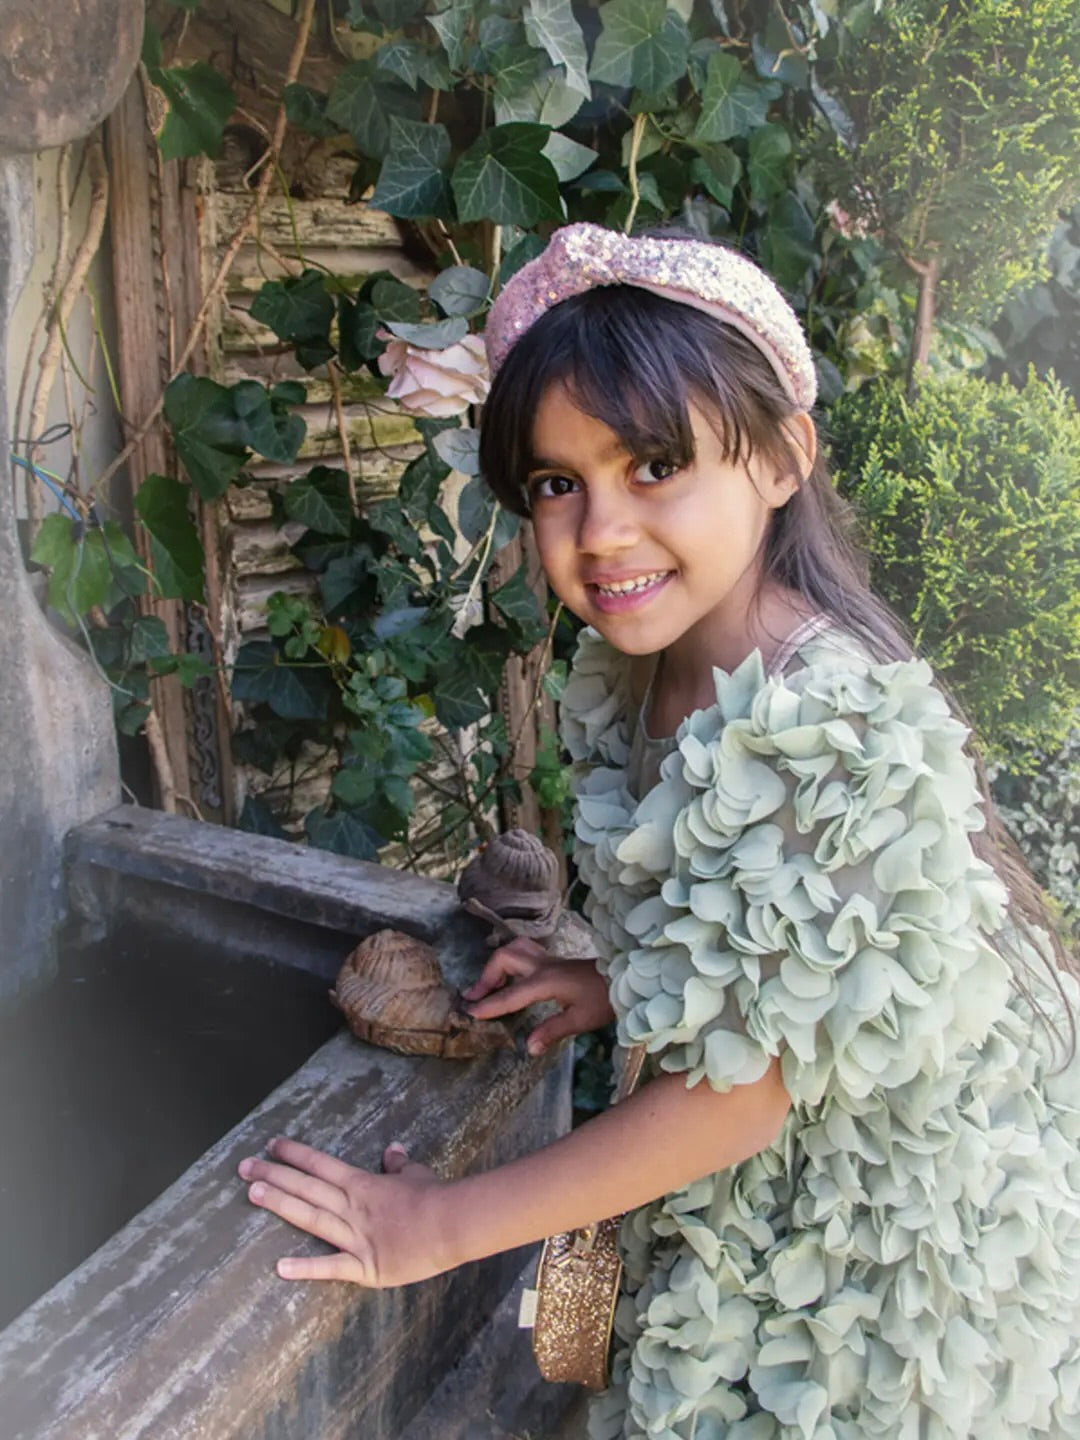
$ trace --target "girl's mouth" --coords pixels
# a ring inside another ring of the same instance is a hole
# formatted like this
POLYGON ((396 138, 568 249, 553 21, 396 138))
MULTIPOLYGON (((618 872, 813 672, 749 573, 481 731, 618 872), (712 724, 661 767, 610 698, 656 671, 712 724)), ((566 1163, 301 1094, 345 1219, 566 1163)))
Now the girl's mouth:
POLYGON ((652 573, 638 577, 634 580, 621 582, 617 585, 602 585, 590 583, 587 587, 594 606, 604 614, 617 614, 639 609, 650 601, 674 577, 674 571, 652 573))

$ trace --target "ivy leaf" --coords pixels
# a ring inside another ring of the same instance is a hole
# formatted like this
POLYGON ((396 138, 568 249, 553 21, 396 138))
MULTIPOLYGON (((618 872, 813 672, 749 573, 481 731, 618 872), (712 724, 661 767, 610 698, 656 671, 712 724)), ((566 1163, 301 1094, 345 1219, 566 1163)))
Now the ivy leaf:
POLYGON ((319 581, 325 612, 328 618, 333 618, 352 608, 354 602, 368 603, 374 588, 371 581, 373 556, 370 546, 358 546, 345 555, 329 561, 319 581))
POLYGON ((441 272, 428 287, 428 294, 448 316, 471 316, 481 309, 486 302, 490 286, 487 275, 471 266, 454 265, 441 272))
POLYGON ((154 593, 165 599, 183 599, 198 603, 205 603, 205 592, 202 568, 196 573, 185 572, 177 566, 169 553, 155 537, 151 536, 151 564, 155 580, 154 593))
POLYGON ((245 832, 285 840, 291 838, 281 825, 271 809, 261 797, 249 794, 246 798, 238 822, 238 828, 245 832))
POLYGON ((582 94, 567 83, 560 68, 550 67, 521 89, 510 94, 500 93, 497 85, 495 97, 495 116, 499 125, 516 121, 542 124, 558 130, 572 120, 585 103, 582 94))
POLYGON ((339 127, 327 119, 326 110, 328 100, 327 96, 303 84, 293 82, 282 91, 287 120, 293 127, 320 138, 329 138, 339 133, 339 127))
POLYGON ((134 499, 135 510, 151 535, 168 555, 176 570, 196 583, 201 595, 204 572, 204 554, 201 542, 189 509, 190 489, 176 478, 151 473, 136 492, 134 499))
POLYGON ((546 68, 542 56, 532 47, 524 45, 513 45, 502 48, 492 56, 492 71, 495 77, 495 95, 497 102, 509 102, 524 92, 538 77, 542 69, 546 68))
POLYGON ((757 200, 767 200, 780 193, 786 188, 792 144, 790 134, 783 125, 769 124, 761 127, 751 135, 749 143, 748 173, 753 197, 757 200))
POLYGON ((339 360, 347 371, 359 370, 366 362, 377 357, 384 345, 375 334, 380 325, 374 309, 370 304, 341 295, 338 299, 339 360))
POLYGON ((713 145, 691 161, 689 172, 692 181, 706 190, 717 203, 726 208, 730 207, 735 187, 742 173, 742 165, 738 156, 726 145, 713 145))
POLYGON ((329 345, 329 331, 334 315, 334 301, 326 291, 323 272, 307 268, 300 276, 265 282, 251 303, 250 313, 254 319, 272 329, 281 339, 295 343, 323 342, 333 354, 333 347, 329 345))
POLYGON ((55 569, 71 562, 76 545, 74 523, 68 515, 58 512, 47 515, 43 520, 32 547, 30 556, 31 562, 55 569))
POLYGON ((419 67, 422 54, 421 47, 413 41, 402 39, 397 39, 381 46, 374 56, 374 62, 377 68, 396 76, 412 90, 416 89, 419 77, 419 67))
POLYGON ((234 91, 223 75, 207 63, 200 61, 190 66, 165 69, 150 68, 151 79, 165 94, 170 107, 157 141, 165 160, 204 154, 216 159, 221 153, 224 129, 237 103, 234 91))
POLYGON ((130 635, 130 650, 131 658, 134 663, 143 663, 149 660, 162 658, 170 655, 170 645, 168 633, 164 622, 159 616, 143 615, 135 620, 130 635))
POLYGON ((316 807, 305 817, 304 828, 310 842, 315 847, 365 861, 378 861, 378 846, 383 843, 382 838, 374 829, 361 820, 345 811, 339 811, 329 814, 324 807, 316 807))
POLYGON ((296 479, 287 486, 283 495, 284 509, 289 518, 299 521, 310 529, 325 535, 347 537, 351 530, 353 514, 348 474, 343 470, 319 465, 313 468, 306 476, 296 479))
POLYGON ((490 596, 493 606, 513 625, 520 635, 523 644, 530 648, 545 636, 547 628, 537 597, 529 586, 526 577, 526 567, 524 562, 513 576, 490 596))
POLYGON ((599 9, 603 31, 596 45, 589 74, 593 80, 619 88, 631 87, 649 94, 660 92, 682 77, 687 68, 690 46, 690 35, 685 21, 662 0, 608 0, 599 9))
POLYGON ((398 321, 419 322, 421 317, 420 297, 416 290, 389 274, 374 277, 361 288, 358 298, 371 304, 380 322, 398 321))
POLYGON ((475 722, 488 713, 491 701, 488 694, 484 693, 475 679, 459 664, 438 672, 433 692, 437 719, 448 729, 455 730, 475 722))
POLYGON ((814 223, 801 199, 789 189, 771 206, 761 246, 761 259, 768 270, 781 285, 794 291, 802 285, 808 268, 818 263, 814 223))
POLYGON ((238 419, 237 434, 240 441, 268 460, 289 464, 295 459, 306 432, 306 425, 303 418, 293 413, 289 403, 281 400, 275 392, 254 381, 241 381, 229 390, 238 419))
POLYGON ((500 286, 504 286, 510 278, 530 260, 537 257, 545 247, 543 239, 534 233, 527 233, 504 254, 499 271, 500 286))
MULTIPOLYGON (((771 10, 763 33, 759 32, 753 36, 751 47, 756 71, 765 79, 778 81, 787 86, 802 89, 806 87, 809 76, 809 66, 806 55, 796 48, 787 25, 779 13, 771 10)), ((804 38, 799 30, 794 39, 804 38)))
POLYGON ((445 126, 391 116, 389 122, 390 145, 382 166, 375 189, 368 203, 374 208, 402 218, 440 217, 449 219, 450 213, 446 168, 450 153, 450 138, 445 126))
POLYGON ((547 53, 553 64, 565 66, 566 82, 586 98, 591 98, 591 90, 587 76, 587 57, 583 33, 573 13, 570 0, 526 0, 524 15, 525 31, 531 44, 547 53))
POLYGON ((271 641, 252 641, 242 646, 235 661, 232 683, 232 694, 236 700, 251 703, 266 703, 282 720, 325 719, 328 706, 328 683, 325 668, 312 666, 294 667, 284 662, 276 646, 271 641))
POLYGON ((412 559, 419 559, 422 549, 421 543, 415 529, 403 515, 400 505, 394 500, 386 500, 370 508, 367 515, 368 521, 372 528, 387 536, 401 553, 412 559))
POLYGON ((164 414, 171 428, 178 455, 199 495, 208 502, 219 499, 249 458, 247 449, 239 440, 236 413, 232 397, 228 389, 205 377, 182 374, 169 384, 165 393, 164 414))
POLYGON ((720 142, 736 136, 747 136, 764 123, 770 103, 781 93, 782 87, 774 83, 765 83, 747 78, 738 60, 722 50, 713 54, 709 61, 699 120, 691 138, 695 142, 720 142))
POLYGON ((462 474, 476 477, 479 473, 479 431, 470 427, 461 427, 440 432, 433 440, 435 450, 446 465, 462 474))
POLYGON ((426 451, 408 466, 401 477, 399 495, 402 507, 410 520, 418 526, 427 522, 430 510, 437 498, 442 482, 446 475, 446 467, 437 461, 433 462, 430 452, 426 451))
POLYGON ((552 131, 542 152, 551 162, 560 183, 565 183, 576 179, 586 171, 598 158, 597 151, 575 141, 557 131, 552 131))
POLYGON ((439 13, 426 16, 429 22, 435 30, 445 51, 451 68, 457 70, 464 68, 466 59, 465 40, 472 7, 469 0, 451 0, 450 4, 439 13))
POLYGON ((418 97, 393 76, 366 60, 353 63, 338 75, 327 105, 327 117, 349 133, 362 154, 378 159, 384 158, 390 149, 392 141, 390 121, 393 116, 417 120, 420 114, 418 97))
MULTIPOLYGON (((475 544, 486 532, 497 504, 494 496, 479 474, 465 485, 459 495, 457 513, 458 527, 465 539, 471 544, 475 544)), ((514 538, 520 526, 520 517, 500 507, 493 535, 492 553, 496 553, 514 538)))
POLYGON ((453 173, 452 183, 460 220, 464 223, 482 219, 529 228, 545 219, 562 219, 562 209, 555 169, 541 151, 549 135, 545 126, 519 122, 494 126, 484 133, 460 159, 453 173))

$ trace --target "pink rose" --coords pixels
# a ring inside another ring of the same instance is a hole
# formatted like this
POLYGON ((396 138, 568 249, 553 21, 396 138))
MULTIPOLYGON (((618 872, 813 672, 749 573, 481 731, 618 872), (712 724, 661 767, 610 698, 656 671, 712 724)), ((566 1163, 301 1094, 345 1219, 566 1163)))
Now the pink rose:
POLYGON ((488 392, 490 380, 484 344, 480 337, 471 335, 441 350, 419 348, 380 330, 380 338, 389 339, 389 344, 378 360, 380 371, 392 379, 386 393, 410 413, 439 418, 461 415, 471 404, 482 403, 488 392))

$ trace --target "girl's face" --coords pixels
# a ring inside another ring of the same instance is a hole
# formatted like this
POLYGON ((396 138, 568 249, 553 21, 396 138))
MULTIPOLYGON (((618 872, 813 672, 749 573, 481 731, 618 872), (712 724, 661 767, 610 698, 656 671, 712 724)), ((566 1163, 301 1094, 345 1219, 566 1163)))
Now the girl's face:
MULTIPOLYGON (((681 470, 669 456, 631 456, 614 430, 577 408, 563 383, 550 385, 539 406, 532 438, 535 463, 527 487, 540 557, 554 591, 566 606, 625 654, 651 654, 674 647, 688 662, 728 665, 751 649, 748 610, 759 588, 763 548, 772 511, 788 501, 799 479, 762 454, 736 463, 724 457, 724 446, 703 412, 691 404, 689 410, 695 441, 695 457, 681 470)), ((792 437, 813 454, 813 427, 807 415, 792 417, 792 437)))

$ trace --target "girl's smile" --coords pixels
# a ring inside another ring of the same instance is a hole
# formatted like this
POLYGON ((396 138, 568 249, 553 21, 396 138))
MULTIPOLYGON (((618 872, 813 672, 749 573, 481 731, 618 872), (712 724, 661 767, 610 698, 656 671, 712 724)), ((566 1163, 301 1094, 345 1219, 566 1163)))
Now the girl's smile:
POLYGON ((650 654, 669 649, 669 661, 690 673, 715 664, 728 667, 742 659, 755 642, 749 612, 759 592, 762 550, 773 511, 789 499, 800 479, 762 454, 734 462, 704 412, 689 405, 696 453, 684 463, 675 456, 631 456, 615 431, 578 407, 564 383, 553 383, 543 395, 532 434, 534 461, 527 485, 539 554, 553 589, 566 606, 626 654, 650 654))

